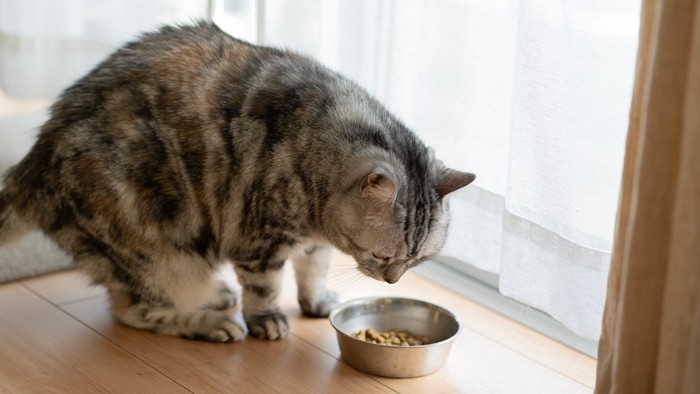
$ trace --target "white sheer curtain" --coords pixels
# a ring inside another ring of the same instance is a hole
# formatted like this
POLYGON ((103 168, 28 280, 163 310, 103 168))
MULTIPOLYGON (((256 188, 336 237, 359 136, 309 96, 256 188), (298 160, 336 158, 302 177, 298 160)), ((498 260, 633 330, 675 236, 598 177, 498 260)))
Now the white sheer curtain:
POLYGON ((208 0, 121 0, 117 1, 91 0, 0 0, 0 85, 7 95, 25 98, 53 98, 71 83, 84 74, 117 47, 141 33, 153 29, 162 23, 186 22, 192 18, 206 17, 208 0))
POLYGON ((294 48, 310 54, 366 87, 425 139, 448 165, 477 173, 476 184, 451 197, 453 222, 443 254, 499 275, 501 293, 546 312, 583 337, 595 339, 599 336, 622 162, 637 42, 639 1, 542 0, 538 1, 416 1, 266 0, 264 37, 267 44, 294 48))

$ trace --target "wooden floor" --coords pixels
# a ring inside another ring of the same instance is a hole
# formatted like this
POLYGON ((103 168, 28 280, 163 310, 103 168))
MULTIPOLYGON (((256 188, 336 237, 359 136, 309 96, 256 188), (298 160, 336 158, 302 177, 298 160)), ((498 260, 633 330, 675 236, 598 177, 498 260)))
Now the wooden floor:
POLYGON ((291 272, 287 266, 283 308, 290 319, 291 335, 282 341, 270 342, 247 338, 243 342, 231 344, 212 344, 157 335, 123 326, 110 317, 104 289, 87 287, 85 280, 75 272, 67 272, 0 285, 0 392, 142 392, 146 393, 211 392, 355 393, 384 392, 421 393, 590 393, 595 379, 595 364, 594 360, 411 273, 394 286, 367 279, 353 283, 349 273, 351 262, 338 256, 329 283, 340 290, 344 299, 373 295, 397 295, 423 299, 444 306, 457 314, 465 327, 455 344, 445 366, 435 374, 414 379, 394 379, 375 377, 355 371, 340 359, 334 331, 326 319, 308 319, 300 316, 291 272))

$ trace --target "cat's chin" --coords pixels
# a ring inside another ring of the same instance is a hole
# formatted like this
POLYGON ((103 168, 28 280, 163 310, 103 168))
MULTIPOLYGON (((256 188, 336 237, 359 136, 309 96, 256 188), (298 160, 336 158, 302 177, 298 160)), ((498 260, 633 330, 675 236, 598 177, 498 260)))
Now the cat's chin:
POLYGON ((364 269, 360 266, 357 267, 357 268, 359 272, 365 276, 375 280, 383 282, 385 281, 381 274, 370 271, 366 269, 364 269))

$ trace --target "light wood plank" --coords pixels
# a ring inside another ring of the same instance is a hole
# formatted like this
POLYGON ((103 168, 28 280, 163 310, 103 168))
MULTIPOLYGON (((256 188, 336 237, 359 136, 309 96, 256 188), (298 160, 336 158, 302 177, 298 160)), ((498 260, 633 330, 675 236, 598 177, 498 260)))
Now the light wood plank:
POLYGON ((174 393, 186 391, 182 387, 141 361, 124 351, 17 283, 0 286, 0 392, 155 392, 163 390, 174 393))
POLYGON ((104 294, 106 291, 104 287, 100 286, 92 286, 86 277, 77 271, 73 270, 53 274, 29 279, 20 282, 55 305, 62 304, 84 299, 104 294))
POLYGON ((62 306, 66 311, 119 345, 189 389, 198 392, 340 392, 345 393, 394 392, 373 378, 356 371, 341 362, 294 336, 274 342, 246 338, 243 342, 231 344, 215 344, 179 339, 132 329, 118 323, 109 315, 106 297, 98 297, 62 306))

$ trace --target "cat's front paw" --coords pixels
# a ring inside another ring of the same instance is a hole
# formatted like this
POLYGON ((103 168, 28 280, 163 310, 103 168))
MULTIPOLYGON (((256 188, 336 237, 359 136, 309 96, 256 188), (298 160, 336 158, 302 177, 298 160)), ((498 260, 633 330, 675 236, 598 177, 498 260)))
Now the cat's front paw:
POLYGON ((252 336, 259 339, 278 340, 286 337, 289 332, 289 328, 286 316, 279 311, 272 311, 268 313, 247 316, 245 320, 248 327, 249 333, 252 336))
POLYGON ((219 342, 223 343, 240 341, 244 337, 244 332, 243 328, 239 326, 236 322, 228 320, 224 320, 220 325, 220 326, 213 329, 202 336, 202 338, 208 341, 213 342, 219 342))
POLYGON ((322 297, 318 297, 314 299, 300 297, 298 301, 304 315, 308 317, 328 317, 332 308, 339 304, 339 298, 337 293, 332 291, 326 291, 322 297))
POLYGON ((153 331, 174 335, 178 335, 185 338, 203 340, 211 342, 225 343, 238 341, 242 340, 245 334, 244 328, 237 322, 224 313, 206 310, 202 310, 187 314, 174 315, 172 324, 155 327, 153 331))

